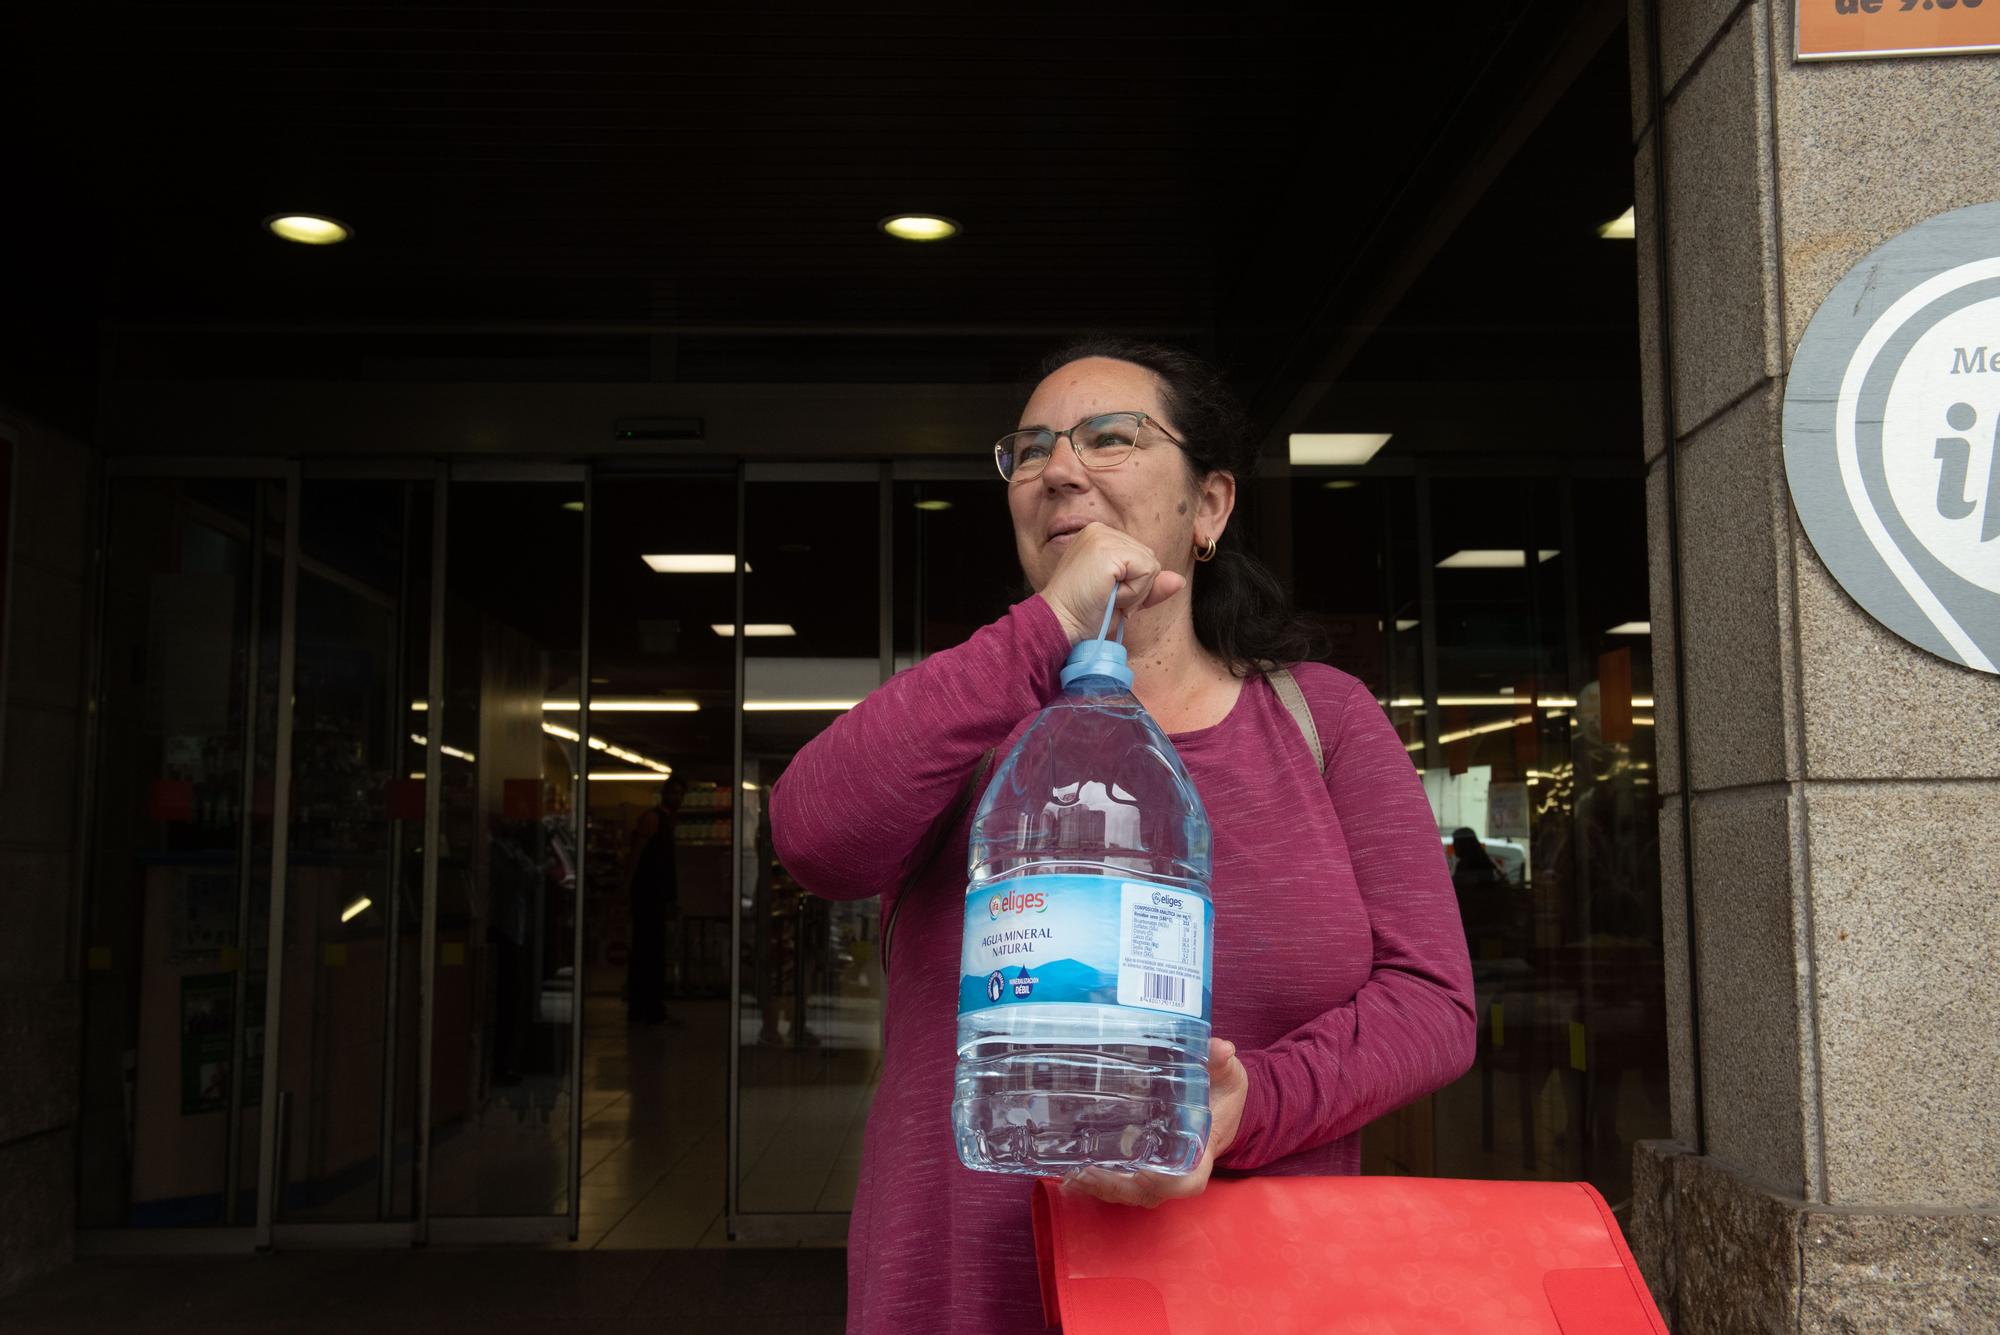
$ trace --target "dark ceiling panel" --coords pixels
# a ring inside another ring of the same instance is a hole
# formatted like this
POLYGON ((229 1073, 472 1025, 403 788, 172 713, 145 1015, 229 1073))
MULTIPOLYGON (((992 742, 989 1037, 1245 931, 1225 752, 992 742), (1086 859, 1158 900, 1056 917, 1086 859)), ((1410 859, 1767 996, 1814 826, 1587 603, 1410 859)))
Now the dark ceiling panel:
MULTIPOLYGON (((838 4, 146 3, 16 5, 1 51, 11 112, 0 134, 35 203, 0 218, 0 241, 33 296, 72 320, 186 326, 590 326, 592 337, 672 329, 686 345, 665 355, 636 343, 512 358, 588 380, 643 366, 744 379, 884 380, 1018 375, 1030 329, 1100 326, 1170 330, 1222 353, 1255 392, 1339 317, 1323 300, 1382 244, 1382 221, 1443 178, 1536 55, 1595 7, 1586 0, 1496 0, 1478 5, 1223 4, 838 4), (319 250, 266 236, 259 221, 278 210, 328 211, 355 225, 353 242, 319 250), (941 211, 966 224, 959 239, 921 247, 883 237, 878 219, 901 210, 941 211), (854 341, 870 325, 957 331, 958 340, 909 336, 854 341)), ((1494 266, 1495 253, 1557 270, 1577 257, 1532 233, 1564 211, 1600 212, 1607 182, 1629 181, 1622 43, 1615 38, 1570 107, 1537 133, 1543 157, 1576 167, 1568 189, 1544 164, 1532 184, 1496 189, 1477 221, 1480 251, 1447 253, 1370 350, 1365 379, 1396 382, 1439 356, 1429 331, 1521 322, 1583 332, 1630 317, 1577 282, 1556 290, 1494 266)), ((350 348, 335 362, 395 377, 420 374, 423 358, 350 348)), ((435 364, 469 367, 479 351, 438 348, 435 364)))

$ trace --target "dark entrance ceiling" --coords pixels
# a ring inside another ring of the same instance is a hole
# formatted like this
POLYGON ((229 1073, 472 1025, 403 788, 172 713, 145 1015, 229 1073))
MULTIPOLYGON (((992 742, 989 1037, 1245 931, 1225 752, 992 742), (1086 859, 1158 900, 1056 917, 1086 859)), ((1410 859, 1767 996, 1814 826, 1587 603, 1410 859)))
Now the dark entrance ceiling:
POLYGON ((150 373, 357 375, 494 362, 551 380, 1013 381, 1058 332, 1092 325, 1160 332, 1210 347, 1232 364, 1265 421, 1310 414, 1315 373, 1387 383, 1422 379, 1445 349, 1523 325, 1628 386, 1635 370, 1629 245, 1611 255, 1589 230, 1631 202, 1622 4, 1521 0, 1477 4, 957 5, 878 0, 866 7, 825 4, 104 4, 16 7, 7 41, 8 151, 18 187, 1 223, 9 283, 40 327, 169 327, 150 373), (286 209, 330 212, 357 229, 348 245, 308 249, 271 239, 260 220, 286 209), (918 246, 884 237, 877 220, 900 210, 945 213, 966 226, 954 241, 918 246))

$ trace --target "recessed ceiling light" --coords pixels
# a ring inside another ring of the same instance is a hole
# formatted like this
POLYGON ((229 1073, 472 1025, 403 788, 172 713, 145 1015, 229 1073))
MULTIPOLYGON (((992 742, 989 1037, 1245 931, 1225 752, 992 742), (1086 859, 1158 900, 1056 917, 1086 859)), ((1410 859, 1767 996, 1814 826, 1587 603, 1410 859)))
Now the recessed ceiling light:
POLYGON ((926 499, 915 502, 915 507, 921 511, 932 512, 941 512, 951 510, 953 502, 941 499, 926 499))
POLYGON ((922 242, 940 241, 956 235, 961 229, 957 222, 939 215, 911 214, 891 216, 882 220, 879 225, 884 232, 901 239, 922 242))
POLYGON ((274 234, 286 240, 309 245, 330 245, 342 242, 352 237, 352 229, 342 222, 327 216, 307 214, 277 214, 267 218, 264 225, 274 234))
MULTIPOLYGON (((747 623, 744 628, 745 637, 793 637, 797 633, 793 625, 781 623, 747 623)), ((711 623, 711 630, 719 636, 734 637, 736 627, 730 623, 711 623)))
MULTIPOLYGON (((691 573, 726 574, 735 572, 736 560, 733 554, 644 554, 641 559, 656 573, 691 573)), ((746 561, 743 568, 746 573, 753 569, 746 561)))
POLYGON ((1651 636, 1650 621, 1628 621, 1610 628, 1606 633, 1614 635, 1626 635, 1651 636))
MULTIPOLYGON (((1466 549, 1454 553, 1437 563, 1438 569, 1518 569, 1526 567, 1525 553, 1519 549, 1466 549)), ((1537 550, 1538 564, 1545 563, 1558 555, 1556 550, 1537 550)))
POLYGON ((1596 230, 1599 237, 1607 239, 1635 239, 1636 229, 1635 209, 1629 206, 1620 216, 1602 225, 1596 230))
POLYGON ((1323 484, 1323 489, 1334 491, 1343 491, 1357 488, 1361 485, 1358 481, 1350 479, 1336 479, 1328 481, 1323 484))
POLYGON ((1388 433, 1321 433, 1317 434, 1292 434, 1289 438, 1289 462, 1294 465, 1337 465, 1358 466, 1367 464, 1392 438, 1388 433))

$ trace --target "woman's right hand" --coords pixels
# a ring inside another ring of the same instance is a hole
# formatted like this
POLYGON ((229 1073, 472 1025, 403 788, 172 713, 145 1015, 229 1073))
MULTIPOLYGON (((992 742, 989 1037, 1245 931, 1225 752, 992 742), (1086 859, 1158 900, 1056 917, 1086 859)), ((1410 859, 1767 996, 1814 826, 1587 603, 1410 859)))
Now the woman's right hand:
POLYGON ((1072 646, 1097 634, 1113 581, 1117 581, 1117 600, 1120 611, 1126 615, 1158 605, 1182 590, 1188 581, 1181 573, 1164 568, 1154 550, 1138 540, 1095 520, 1076 532, 1040 595, 1056 615, 1072 646))

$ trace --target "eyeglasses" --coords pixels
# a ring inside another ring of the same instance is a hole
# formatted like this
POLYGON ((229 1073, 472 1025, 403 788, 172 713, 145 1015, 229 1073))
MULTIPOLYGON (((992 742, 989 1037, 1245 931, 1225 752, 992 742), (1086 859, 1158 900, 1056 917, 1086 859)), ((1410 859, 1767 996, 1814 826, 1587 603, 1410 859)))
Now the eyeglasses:
POLYGON ((1113 412, 1093 416, 1062 432, 1039 428, 1016 431, 1002 437, 994 446, 995 461, 1003 480, 1031 479, 1040 473, 1054 453, 1058 440, 1067 436, 1079 460, 1089 469, 1113 468, 1141 446, 1141 432, 1148 425, 1175 445, 1183 444, 1148 414, 1137 412, 1113 412))

